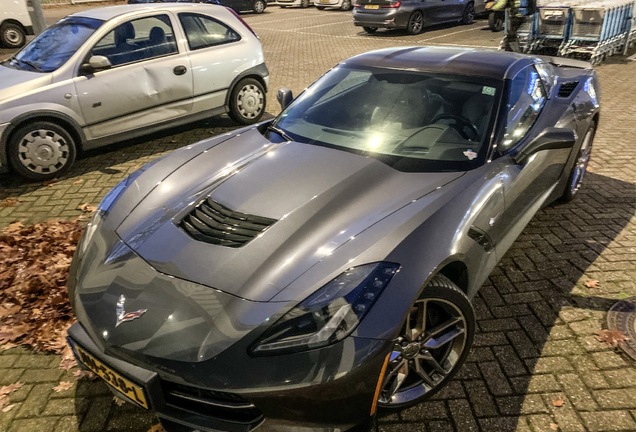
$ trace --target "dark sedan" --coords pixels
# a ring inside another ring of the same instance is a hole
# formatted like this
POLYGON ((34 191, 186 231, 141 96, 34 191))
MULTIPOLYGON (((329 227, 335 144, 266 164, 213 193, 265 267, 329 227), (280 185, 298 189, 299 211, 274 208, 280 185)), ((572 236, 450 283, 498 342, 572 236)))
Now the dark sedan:
POLYGON ((167 431, 346 431, 372 420, 378 408, 400 409, 423 401, 445 386, 466 360, 475 332, 475 315, 471 301, 501 257, 539 209, 555 200, 569 201, 579 192, 589 158, 600 111, 596 76, 588 63, 494 51, 459 48, 410 47, 379 50, 351 58, 334 67, 294 100, 288 90, 278 91, 283 110, 277 118, 183 148, 130 175, 105 197, 78 246, 69 277, 69 292, 79 323, 69 329, 69 340, 79 361, 107 381, 115 393, 140 406, 155 411, 167 431))
POLYGON ((356 0, 353 12, 354 25, 363 27, 367 33, 375 33, 378 28, 395 29, 405 29, 410 34, 419 34, 427 26, 456 22, 467 24, 472 23, 476 13, 482 13, 485 7, 483 0, 477 0, 477 4, 472 0, 356 0))
POLYGON ((236 12, 249 11, 256 13, 262 13, 267 6, 267 0, 128 0, 128 4, 149 3, 164 3, 168 2, 191 3, 202 3, 222 5, 230 8, 236 12))

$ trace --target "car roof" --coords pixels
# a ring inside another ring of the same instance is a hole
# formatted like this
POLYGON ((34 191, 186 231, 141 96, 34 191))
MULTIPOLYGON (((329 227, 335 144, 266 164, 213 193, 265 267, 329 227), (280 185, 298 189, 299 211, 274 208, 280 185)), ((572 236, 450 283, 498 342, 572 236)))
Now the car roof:
POLYGON ((411 47, 399 47, 376 50, 355 56, 343 62, 343 64, 376 67, 392 69, 437 72, 447 74, 476 76, 501 80, 513 75, 520 69, 530 64, 540 62, 538 58, 526 55, 489 49, 464 47, 415 46, 411 47))
POLYGON ((150 3, 146 4, 130 4, 109 6, 85 10, 75 13, 69 16, 78 16, 97 19, 106 21, 118 17, 122 17, 126 15, 134 15, 140 12, 154 10, 159 11, 192 12, 197 10, 203 12, 218 11, 227 9, 225 7, 211 4, 185 3, 150 3))

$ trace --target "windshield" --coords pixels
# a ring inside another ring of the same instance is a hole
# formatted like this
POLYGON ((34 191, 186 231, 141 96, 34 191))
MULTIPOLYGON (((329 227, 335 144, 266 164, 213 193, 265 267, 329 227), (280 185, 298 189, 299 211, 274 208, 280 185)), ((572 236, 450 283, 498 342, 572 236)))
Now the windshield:
POLYGON ((303 93, 278 117, 270 129, 270 140, 290 139, 302 143, 332 147, 373 157, 402 171, 430 172, 445 171, 465 171, 481 165, 485 159, 495 103, 499 96, 501 86, 500 82, 471 77, 460 77, 406 70, 351 67, 345 65, 334 68, 303 93))
POLYGON ((23 70, 42 72, 50 72, 54 71, 64 64, 94 32, 104 21, 95 19, 79 17, 67 17, 53 26, 48 28, 37 37, 14 57, 4 63, 5 66, 23 70))

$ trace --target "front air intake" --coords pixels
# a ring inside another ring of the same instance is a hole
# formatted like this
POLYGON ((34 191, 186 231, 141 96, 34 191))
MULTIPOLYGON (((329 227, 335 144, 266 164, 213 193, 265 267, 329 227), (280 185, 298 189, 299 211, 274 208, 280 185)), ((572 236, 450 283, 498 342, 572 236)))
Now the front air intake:
POLYGON ((233 211, 208 197, 180 221, 179 226, 193 238, 199 241, 229 247, 237 248, 246 244, 270 227, 277 220, 233 211))

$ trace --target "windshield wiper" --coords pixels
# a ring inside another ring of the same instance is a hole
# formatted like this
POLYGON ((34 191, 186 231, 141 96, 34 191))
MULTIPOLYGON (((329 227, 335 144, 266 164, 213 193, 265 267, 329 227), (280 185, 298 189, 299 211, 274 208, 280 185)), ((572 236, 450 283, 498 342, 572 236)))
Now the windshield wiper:
POLYGON ((18 58, 14 56, 9 60, 12 62, 18 63, 19 64, 23 64, 28 66, 34 70, 38 72, 43 72, 43 70, 37 65, 33 62, 28 60, 18 59, 18 58))
POLYGON ((282 137, 284 139, 288 141, 293 141, 293 139, 284 131, 276 126, 272 125, 269 125, 267 129, 268 131, 272 131, 276 133, 282 137))

